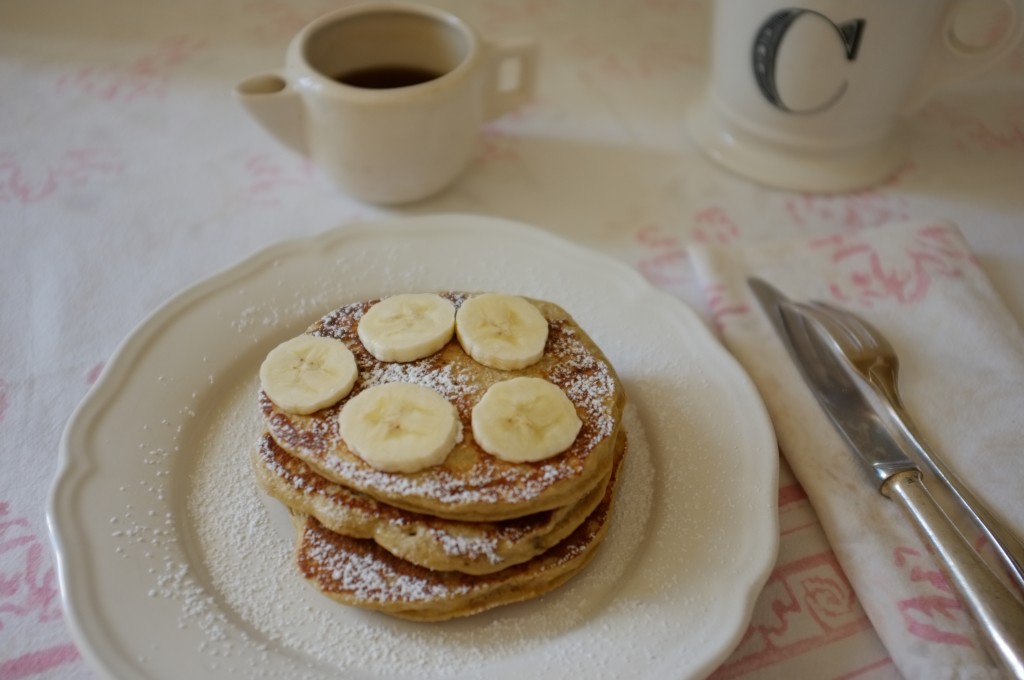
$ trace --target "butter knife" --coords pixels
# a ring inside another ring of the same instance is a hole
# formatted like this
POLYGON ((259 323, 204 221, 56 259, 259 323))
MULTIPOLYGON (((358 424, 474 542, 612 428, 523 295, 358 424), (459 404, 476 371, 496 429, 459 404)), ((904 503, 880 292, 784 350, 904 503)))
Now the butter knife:
POLYGON ((769 284, 752 277, 748 284, 821 407, 883 495, 899 503, 923 539, 931 544, 947 575, 959 593, 988 645, 988 651, 1009 677, 1024 680, 1024 607, 992 572, 934 500, 924 483, 918 466, 907 454, 835 355, 831 346, 809 319, 783 295, 769 284))

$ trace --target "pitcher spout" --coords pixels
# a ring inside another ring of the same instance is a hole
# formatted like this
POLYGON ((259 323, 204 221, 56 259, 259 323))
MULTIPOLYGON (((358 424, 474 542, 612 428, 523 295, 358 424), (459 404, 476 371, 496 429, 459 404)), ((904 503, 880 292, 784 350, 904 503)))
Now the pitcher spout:
POLYGON ((247 112, 270 134, 287 147, 305 156, 309 155, 303 105, 298 92, 290 85, 285 77, 278 73, 269 73, 252 76, 242 81, 234 87, 233 94, 247 112))

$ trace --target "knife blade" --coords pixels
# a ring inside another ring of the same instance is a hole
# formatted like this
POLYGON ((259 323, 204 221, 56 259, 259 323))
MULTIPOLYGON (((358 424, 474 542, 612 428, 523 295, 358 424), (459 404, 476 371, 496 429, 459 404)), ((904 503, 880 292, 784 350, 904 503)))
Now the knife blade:
POLYGON ((899 503, 923 539, 932 545, 948 577, 963 599, 991 655, 1009 677, 1024 680, 1024 607, 994 574, 931 496, 916 464, 903 450, 837 357, 831 344, 823 338, 811 319, 778 290, 763 280, 750 278, 747 283, 822 409, 883 495, 899 503))
POLYGON ((918 469, 916 464, 899 445, 853 379, 833 355, 830 346, 811 328, 795 319, 799 312, 786 297, 769 284, 759 279, 751 279, 748 283, 794 362, 819 403, 842 437, 880 489, 886 480, 896 473, 918 469), (819 360, 811 362, 804 359, 808 356, 815 356, 819 360))

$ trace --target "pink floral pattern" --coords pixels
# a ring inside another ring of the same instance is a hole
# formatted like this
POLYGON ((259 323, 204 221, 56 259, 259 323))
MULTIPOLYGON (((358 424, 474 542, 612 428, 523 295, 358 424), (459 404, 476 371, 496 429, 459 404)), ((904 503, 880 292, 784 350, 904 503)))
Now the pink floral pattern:
POLYGON ((130 103, 140 99, 158 99, 163 97, 173 72, 208 46, 204 40, 185 36, 176 36, 161 41, 148 52, 127 63, 104 67, 88 66, 65 74, 57 80, 58 90, 76 92, 107 102, 130 103))
POLYGON ((855 608, 855 597, 848 584, 835 578, 811 577, 803 581, 809 613, 822 625, 827 625, 832 621, 847 615, 855 608))
POLYGON ((746 674, 855 634, 871 626, 832 552, 823 552, 777 567, 770 577, 760 597, 755 617, 731 658, 709 677, 713 680, 726 680, 746 674))
POLYGON ((716 328, 723 330, 730 317, 746 315, 750 310, 750 306, 746 303, 739 301, 729 290, 724 284, 713 284, 706 287, 705 292, 709 311, 716 328))
POLYGON ((0 424, 3 424, 5 418, 10 404, 8 393, 8 383, 4 380, 0 378, 0 424))
POLYGON ((720 206, 712 206, 696 213, 694 217, 695 223, 692 234, 693 242, 701 244, 713 244, 726 245, 734 242, 741 237, 741 231, 738 225, 729 215, 726 209, 720 206))
POLYGON ((0 632, 14 618, 28 617, 43 622, 59 619, 61 614, 54 570, 50 564, 44 542, 32 531, 27 519, 23 517, 12 517, 8 502, 0 502, 0 553, 3 569, 0 573, 0 632))
POLYGON ((684 266, 688 261, 688 252, 682 240, 656 224, 645 224, 634 231, 634 240, 645 252, 635 262, 636 268, 654 285, 669 287, 687 283, 689 279, 685 272, 684 266))
POLYGON ((79 659, 78 649, 72 644, 61 644, 36 650, 8 660, 0 660, 0 680, 17 680, 39 674, 79 659))
POLYGON ((105 365, 105 362, 99 362, 90 369, 86 375, 86 383, 90 385, 94 384, 99 377, 105 365))
POLYGON ((249 202, 259 205, 277 205, 290 190, 307 185, 314 177, 317 171, 312 162, 307 159, 294 156, 279 159, 268 154, 258 153, 249 156, 244 160, 243 169, 245 180, 245 196, 249 202))
POLYGON ((855 231, 909 218, 909 212, 905 199, 893 195, 881 189, 872 189, 846 195, 803 195, 787 199, 785 203, 786 210, 796 225, 803 227, 811 227, 816 231, 824 231, 831 227, 846 231, 855 231))
POLYGON ((939 278, 957 278, 963 275, 966 268, 977 265, 976 259, 952 228, 948 224, 940 223, 919 228, 897 255, 885 253, 872 245, 868 240, 843 234, 814 239, 809 242, 810 249, 831 262, 839 273, 830 286, 830 291, 836 302, 871 307, 883 301, 904 305, 918 302, 926 296, 934 281, 939 278))
POLYGON ((477 164, 487 164, 501 162, 518 162, 522 159, 515 136, 506 133, 492 125, 486 125, 482 131, 473 162, 477 164))
POLYGON ((968 634, 972 625, 964 608, 946 578, 935 566, 933 561, 914 548, 901 547, 894 550, 893 559, 895 566, 906 573, 912 583, 918 584, 921 594, 898 601, 896 605, 903 619, 907 631, 916 637, 939 644, 973 646, 968 634))
POLYGON ((998 114, 990 114, 984 118, 974 107, 960 106, 940 101, 930 104, 922 113, 922 118, 945 127, 959 146, 966 149, 975 149, 989 151, 1024 151, 1024 104, 1016 103, 1004 109, 998 114))
POLYGON ((0 204, 9 203, 28 205, 46 200, 64 188, 83 185, 99 179, 115 176, 123 170, 125 163, 118 151, 106 148, 77 148, 62 152, 55 157, 41 158, 36 154, 19 156, 11 152, 0 151, 0 204))

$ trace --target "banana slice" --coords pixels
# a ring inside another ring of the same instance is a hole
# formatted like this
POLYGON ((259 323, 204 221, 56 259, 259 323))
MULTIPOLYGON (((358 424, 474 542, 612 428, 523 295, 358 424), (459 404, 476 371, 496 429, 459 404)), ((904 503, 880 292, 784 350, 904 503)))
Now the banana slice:
POLYGON ((461 435, 461 426, 454 406, 438 392, 428 387, 409 383, 390 383, 371 387, 353 397, 342 408, 339 415, 340 434, 348 447, 371 466, 383 471, 410 473, 443 462, 461 435))
POLYGON ((555 455, 569 448, 578 434, 582 424, 571 401, 559 387, 542 378, 519 377, 493 384, 472 410, 471 422, 474 439, 487 452, 503 460, 516 463, 538 461, 555 455))
POLYGON ((408 362, 428 356, 442 349, 454 335, 455 309, 452 302, 435 294, 400 294, 385 299, 372 306, 359 321, 357 331, 358 337, 369 352, 380 361, 393 362, 408 362))
POLYGON ((270 351, 261 365, 259 373, 262 389, 277 406, 290 413, 302 415, 309 414, 335 404, 352 390, 359 372, 353 354, 341 341, 332 338, 306 335, 301 335, 282 343, 270 351))
POLYGON ((483 365, 504 370, 511 370, 524 368, 538 361, 542 357, 548 333, 548 322, 536 307, 521 297, 500 294, 488 293, 475 296, 463 302, 456 315, 455 332, 461 345, 468 355, 483 365))

